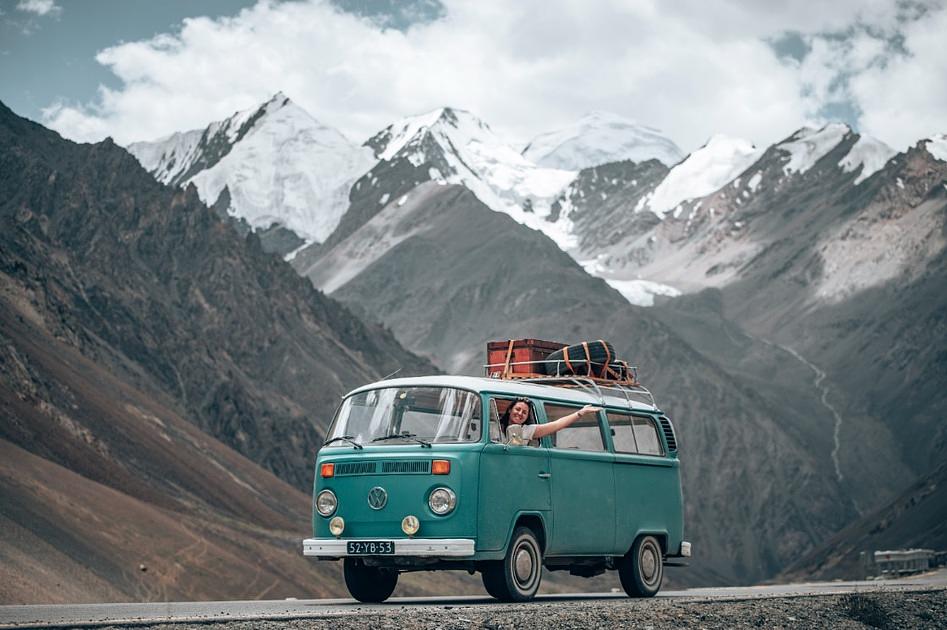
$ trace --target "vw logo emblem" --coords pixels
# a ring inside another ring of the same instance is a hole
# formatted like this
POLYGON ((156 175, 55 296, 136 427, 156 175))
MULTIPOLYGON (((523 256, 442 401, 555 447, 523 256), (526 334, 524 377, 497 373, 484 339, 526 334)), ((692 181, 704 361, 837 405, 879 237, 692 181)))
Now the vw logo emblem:
POLYGON ((386 506, 388 497, 386 490, 380 486, 376 486, 371 489, 368 494, 368 502, 370 507, 375 510, 380 510, 386 506))

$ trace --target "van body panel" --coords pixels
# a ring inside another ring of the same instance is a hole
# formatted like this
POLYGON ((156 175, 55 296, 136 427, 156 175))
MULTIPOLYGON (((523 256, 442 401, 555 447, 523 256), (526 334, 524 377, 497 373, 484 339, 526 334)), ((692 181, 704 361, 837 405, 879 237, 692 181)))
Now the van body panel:
POLYGON ((550 478, 544 476, 549 472, 549 462, 547 449, 527 446, 513 446, 492 443, 485 446, 480 455, 480 501, 481 507, 478 519, 477 551, 492 551, 504 549, 518 516, 527 512, 542 515, 544 523, 548 525, 551 502, 550 478))
POLYGON ((551 466, 552 504, 552 534, 547 556, 592 554, 597 555, 612 554, 615 544, 615 483, 613 470, 614 455, 610 453, 599 453, 558 448, 548 448, 551 466))
POLYGON ((623 554, 630 550, 636 538, 643 533, 653 534, 666 533, 668 552, 674 554, 679 548, 683 530, 682 499, 677 460, 664 457, 623 454, 615 454, 614 467, 616 490, 616 500, 620 501, 616 514, 616 552, 623 554))

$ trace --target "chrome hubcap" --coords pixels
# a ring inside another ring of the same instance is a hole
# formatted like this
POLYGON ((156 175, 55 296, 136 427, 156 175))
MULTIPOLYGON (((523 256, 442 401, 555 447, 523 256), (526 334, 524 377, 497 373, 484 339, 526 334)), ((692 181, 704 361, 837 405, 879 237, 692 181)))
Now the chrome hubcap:
POLYGON ((654 551, 651 547, 647 547, 642 551, 641 564, 641 572, 646 581, 651 582, 654 578, 656 573, 657 563, 654 551))
POLYGON ((516 553, 514 557, 514 570, 516 577, 520 583, 525 583, 529 581, 533 571, 533 562, 532 555, 527 548, 521 547, 516 553))

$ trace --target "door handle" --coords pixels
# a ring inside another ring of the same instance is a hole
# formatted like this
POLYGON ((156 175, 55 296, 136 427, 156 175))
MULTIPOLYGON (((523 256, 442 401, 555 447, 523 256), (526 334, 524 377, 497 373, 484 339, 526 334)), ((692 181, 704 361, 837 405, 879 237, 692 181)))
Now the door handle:
POLYGON ((551 473, 545 472, 539 472, 537 476, 542 479, 548 479, 551 477, 551 473))

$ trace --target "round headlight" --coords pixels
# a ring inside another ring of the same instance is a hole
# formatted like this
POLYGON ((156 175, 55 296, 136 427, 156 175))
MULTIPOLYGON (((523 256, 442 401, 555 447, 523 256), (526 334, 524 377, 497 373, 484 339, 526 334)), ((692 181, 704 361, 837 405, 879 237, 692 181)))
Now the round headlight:
POLYGON ((429 508, 436 514, 441 515, 445 515, 451 512, 454 508, 456 504, 456 496, 454 492, 448 488, 442 487, 434 489, 429 496, 429 508))
POLYGON ((331 516, 335 512, 338 503, 335 494, 330 490, 323 490, 317 495, 316 504, 316 509, 321 516, 325 517, 331 516))
POLYGON ((413 515, 407 515, 402 521, 402 531, 409 536, 412 536, 417 533, 420 527, 419 519, 413 515))
POLYGON ((344 530, 345 524, 343 518, 339 516, 336 516, 331 519, 329 523, 329 527, 330 531, 333 535, 337 537, 341 535, 344 530))

